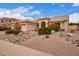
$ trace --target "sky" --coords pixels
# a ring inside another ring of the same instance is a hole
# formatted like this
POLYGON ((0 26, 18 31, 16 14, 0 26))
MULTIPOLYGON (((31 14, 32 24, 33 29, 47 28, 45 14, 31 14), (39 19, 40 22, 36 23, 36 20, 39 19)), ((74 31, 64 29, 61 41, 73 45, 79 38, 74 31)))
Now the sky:
POLYGON ((79 22, 79 4, 77 3, 0 3, 0 18, 4 17, 8 17, 20 19, 24 20, 25 19, 37 19, 43 17, 56 16, 60 16, 69 15, 69 22, 75 22, 75 23, 79 22))

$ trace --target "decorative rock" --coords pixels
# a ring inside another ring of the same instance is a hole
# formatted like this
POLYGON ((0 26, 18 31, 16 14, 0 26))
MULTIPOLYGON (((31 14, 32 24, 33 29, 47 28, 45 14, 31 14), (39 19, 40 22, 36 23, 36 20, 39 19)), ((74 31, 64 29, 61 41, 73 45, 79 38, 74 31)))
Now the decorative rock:
POLYGON ((52 29, 52 33, 55 33, 54 29, 53 31, 52 29))
POLYGON ((65 36, 71 37, 74 35, 71 33, 67 33, 67 35, 65 36))
POLYGON ((17 35, 23 35, 23 32, 22 32, 17 35))
POLYGON ((5 39, 7 41, 10 39, 5 39))
POLYGON ((79 47, 79 44, 75 45, 78 47, 79 47))

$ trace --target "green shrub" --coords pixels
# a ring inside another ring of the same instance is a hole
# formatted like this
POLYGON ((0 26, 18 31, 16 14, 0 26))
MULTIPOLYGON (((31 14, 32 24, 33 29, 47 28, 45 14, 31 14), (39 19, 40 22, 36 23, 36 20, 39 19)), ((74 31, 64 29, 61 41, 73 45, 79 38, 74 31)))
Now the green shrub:
POLYGON ((8 29, 4 32, 7 34, 13 34, 13 30, 9 29, 8 29))
POLYGON ((14 30, 10 29, 8 29, 4 32, 7 34, 11 34, 18 35, 21 31, 18 29, 12 29, 14 30))
POLYGON ((13 32, 14 35, 18 35, 21 31, 18 29, 14 29, 13 32))
POLYGON ((51 34, 51 29, 46 27, 42 27, 44 28, 40 28, 38 32, 40 36, 41 35, 47 35, 51 34))
POLYGON ((53 23, 49 25, 49 29, 50 27, 51 29, 52 30, 58 31, 60 29, 60 25, 55 23, 53 23))

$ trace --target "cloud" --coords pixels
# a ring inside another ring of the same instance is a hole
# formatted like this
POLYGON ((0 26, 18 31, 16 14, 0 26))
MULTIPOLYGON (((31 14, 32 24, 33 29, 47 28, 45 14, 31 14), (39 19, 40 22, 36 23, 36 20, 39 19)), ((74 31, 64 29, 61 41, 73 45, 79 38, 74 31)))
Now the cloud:
POLYGON ((37 10, 34 10, 33 7, 18 7, 14 9, 9 9, 3 8, 1 9, 0 7, 0 18, 4 17, 8 17, 20 19, 33 19, 33 17, 31 16, 37 15, 35 16, 40 15, 41 15, 41 12, 37 10))
POLYGON ((59 6, 63 7, 66 5, 62 4, 59 6))
POLYGON ((66 4, 61 4, 55 3, 51 3, 51 5, 55 5, 58 4, 58 6, 64 7, 65 5, 66 4))
POLYGON ((73 6, 71 7, 79 7, 79 3, 75 3, 71 5, 73 6))
POLYGON ((71 13, 73 14, 69 15, 69 22, 71 22, 75 23, 79 22, 79 13, 71 13))
POLYGON ((40 11, 34 10, 36 11, 31 12, 30 16, 31 15, 40 15, 41 14, 40 11))

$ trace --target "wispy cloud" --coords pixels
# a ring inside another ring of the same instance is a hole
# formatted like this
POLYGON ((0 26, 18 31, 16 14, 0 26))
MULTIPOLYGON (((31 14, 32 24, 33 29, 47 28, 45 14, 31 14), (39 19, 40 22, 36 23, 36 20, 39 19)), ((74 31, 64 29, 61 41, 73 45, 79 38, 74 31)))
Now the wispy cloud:
POLYGON ((36 10, 30 13, 32 14, 29 15, 41 15, 41 12, 40 14, 41 11, 38 11, 36 10))
POLYGON ((71 5, 73 6, 71 7, 79 7, 79 3, 75 3, 71 5))
POLYGON ((65 7, 65 4, 62 4, 59 6, 64 7, 65 7))
POLYGON ((40 15, 41 15, 41 12, 37 10, 33 9, 33 7, 17 7, 19 8, 12 9, 8 9, 4 8, 0 9, 0 18, 4 17, 8 17, 20 19, 33 19, 32 16, 37 15, 35 16, 40 15))

